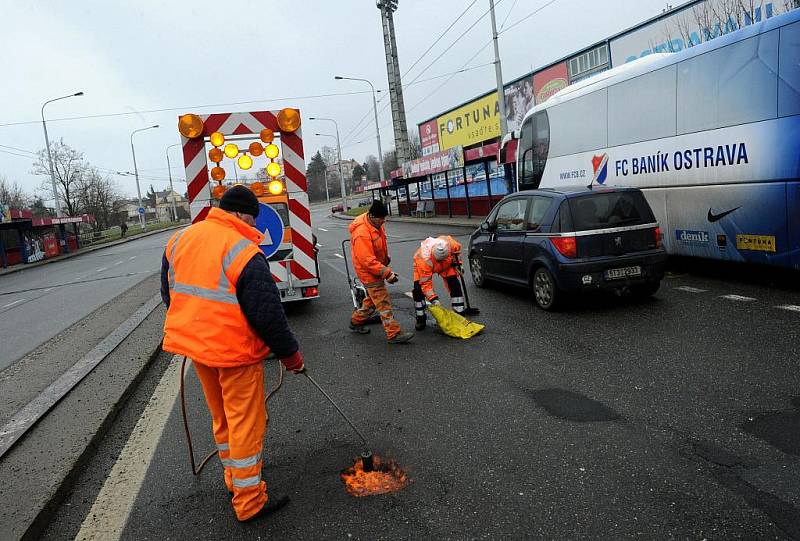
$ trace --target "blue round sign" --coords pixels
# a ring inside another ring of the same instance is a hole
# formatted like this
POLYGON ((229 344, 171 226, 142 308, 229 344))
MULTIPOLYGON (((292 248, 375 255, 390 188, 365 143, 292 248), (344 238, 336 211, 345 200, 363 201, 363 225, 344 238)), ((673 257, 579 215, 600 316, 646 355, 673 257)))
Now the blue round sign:
POLYGON ((140 215, 144 215, 145 213, 145 209, 144 207, 140 207, 138 208, 138 212, 140 215))
POLYGON ((259 203, 259 213, 256 219, 256 228, 266 236, 260 246, 266 257, 268 258, 275 254, 279 248, 283 240, 284 224, 278 212, 269 205, 264 203, 259 203))

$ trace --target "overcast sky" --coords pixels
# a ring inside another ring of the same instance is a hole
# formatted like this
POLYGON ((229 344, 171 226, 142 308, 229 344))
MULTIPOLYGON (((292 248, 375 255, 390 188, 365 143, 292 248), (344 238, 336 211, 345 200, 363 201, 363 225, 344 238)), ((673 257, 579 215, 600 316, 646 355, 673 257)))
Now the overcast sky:
MULTIPOLYGON (((49 104, 46 109, 50 141, 60 139, 82 152, 93 165, 112 171, 133 171, 129 139, 132 130, 159 123, 161 127, 135 136, 143 194, 151 183, 157 190, 168 186, 165 150, 178 141, 177 114, 260 110, 294 106, 302 110, 306 160, 330 140, 312 135, 331 130, 333 126, 306 120, 311 116, 333 117, 339 121, 344 157, 363 161, 367 154, 376 154, 374 121, 362 123, 363 129, 352 130, 372 106, 368 93, 317 98, 307 96, 368 90, 367 84, 333 79, 336 74, 370 79, 380 89, 387 85, 380 16, 373 0, 240 0, 234 4, 201 0, 74 0, 32 0, 25 2, 2 0, 4 25, 0 40, 3 57, 3 79, 0 90, 0 174, 34 192, 43 178, 30 174, 32 160, 26 152, 45 147, 39 112, 43 101, 82 90, 87 95, 49 104), (63 118, 113 113, 124 114, 99 118, 57 121, 63 118), (144 112, 156 109, 176 109, 163 112, 144 112)), ((504 30, 546 4, 547 0, 496 0, 498 28, 505 22, 499 45, 506 82, 662 12, 664 0, 557 0, 517 26, 504 30)), ((490 64, 455 76, 448 84, 430 96, 444 78, 409 85, 416 77, 420 81, 458 70, 492 38, 487 15, 437 61, 432 61, 488 10, 488 0, 478 0, 466 14, 403 80, 409 129, 416 129, 416 124, 495 86, 494 70, 490 64)), ((473 0, 400 0, 395 22, 401 70, 403 74, 473 0)), ((179 149, 170 149, 176 191, 186 191, 179 149)), ((388 107, 379 116, 384 151, 394 145, 388 107)), ((467 67, 491 63, 492 48, 488 45, 467 67)), ((133 177, 115 177, 125 193, 136 194, 133 177)))

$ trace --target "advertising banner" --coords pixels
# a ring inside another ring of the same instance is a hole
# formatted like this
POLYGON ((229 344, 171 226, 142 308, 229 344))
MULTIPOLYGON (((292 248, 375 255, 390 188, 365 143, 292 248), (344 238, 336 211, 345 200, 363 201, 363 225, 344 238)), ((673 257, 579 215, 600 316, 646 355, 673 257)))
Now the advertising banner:
POLYGON ((568 68, 565 61, 533 75, 533 84, 535 96, 535 102, 537 105, 544 102, 559 91, 567 87, 569 84, 568 68))
POLYGON ((419 125, 418 125, 420 141, 423 156, 440 151, 438 128, 437 119, 434 119, 419 125))
POLYGON ((758 3, 752 10, 745 9, 741 4, 735 7, 729 0, 707 0, 619 37, 610 42, 612 66, 617 66, 654 53, 676 52, 739 29, 740 25, 746 26, 769 18, 785 11, 781 2, 768 1, 762 4, 758 3), (740 9, 742 13, 733 13, 733 9, 740 9))
POLYGON ((434 153, 422 158, 403 163, 403 177, 406 179, 438 173, 460 168, 464 166, 464 152, 463 147, 457 146, 444 151, 434 153))
POLYGON ((499 107, 496 91, 488 95, 468 103, 452 111, 437 118, 440 151, 459 146, 470 146, 500 136, 499 107))
POLYGON ((520 128, 524 116, 529 109, 533 108, 535 103, 534 84, 533 77, 526 77, 526 78, 506 86, 504 90, 506 111, 506 115, 508 130, 512 131, 520 128))

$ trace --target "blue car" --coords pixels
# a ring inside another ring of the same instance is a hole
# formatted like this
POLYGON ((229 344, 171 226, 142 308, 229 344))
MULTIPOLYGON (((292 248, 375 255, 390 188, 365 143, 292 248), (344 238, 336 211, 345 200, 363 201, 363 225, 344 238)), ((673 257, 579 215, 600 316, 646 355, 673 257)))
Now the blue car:
POLYGON ((524 191, 511 194, 497 204, 487 218, 471 236, 468 250, 471 275, 476 286, 483 287, 489 280, 531 287, 536 304, 544 310, 555 310, 566 297, 590 291, 607 290, 625 291, 644 297, 654 294, 659 287, 667 257, 661 243, 661 231, 650 207, 640 189, 578 186, 524 191))

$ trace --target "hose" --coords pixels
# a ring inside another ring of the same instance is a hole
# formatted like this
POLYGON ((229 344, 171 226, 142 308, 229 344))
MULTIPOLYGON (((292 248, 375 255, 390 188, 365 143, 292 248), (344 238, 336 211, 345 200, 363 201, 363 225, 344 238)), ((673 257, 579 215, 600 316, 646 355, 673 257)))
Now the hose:
MULTIPOLYGON (((205 457, 198 467, 196 464, 192 440, 189 427, 185 401, 184 382, 185 367, 187 362, 186 356, 183 356, 180 373, 180 395, 183 424, 187 441, 188 448, 192 473, 195 477, 200 473, 211 458, 218 454, 218 450, 215 450, 205 457)), ((285 369, 280 363, 279 372, 279 379, 278 383, 272 390, 268 392, 265 398, 265 409, 270 399, 282 386, 285 369)))

